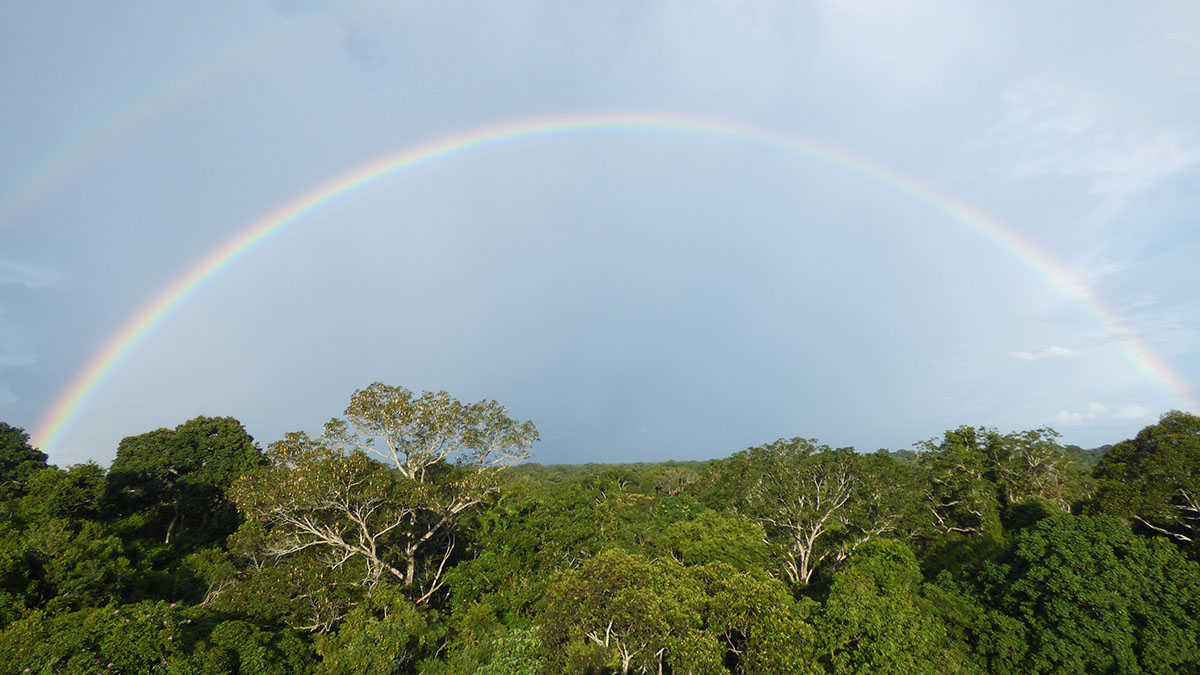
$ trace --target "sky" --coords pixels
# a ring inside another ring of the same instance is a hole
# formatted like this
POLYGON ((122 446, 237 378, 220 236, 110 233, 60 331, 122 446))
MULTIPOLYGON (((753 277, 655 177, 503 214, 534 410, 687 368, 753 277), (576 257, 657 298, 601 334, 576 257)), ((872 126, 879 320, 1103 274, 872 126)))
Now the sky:
POLYGON ((0 420, 26 429, 54 464, 110 463, 120 439, 204 415, 233 415, 265 446, 291 430, 316 431, 372 381, 500 403, 541 431, 534 460, 546 463, 707 459, 794 435, 866 451, 907 448, 964 424, 1015 431, 1052 426, 1065 442, 1091 447, 1131 437, 1170 409, 1200 410, 1200 6, 1194 3, 776 2, 383 2, 30 3, 0 0, 0 420))

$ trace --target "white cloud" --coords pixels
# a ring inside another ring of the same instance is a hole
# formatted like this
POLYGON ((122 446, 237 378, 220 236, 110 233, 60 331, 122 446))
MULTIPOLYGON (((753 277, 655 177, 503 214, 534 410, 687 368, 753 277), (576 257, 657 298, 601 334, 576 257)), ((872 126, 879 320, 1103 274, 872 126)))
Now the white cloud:
POLYGON ((1056 421, 1065 425, 1084 425, 1093 423, 1113 420, 1126 422, 1147 419, 1151 416, 1146 407, 1136 403, 1126 403, 1113 408, 1098 402, 1090 402, 1085 410, 1079 411, 1060 410, 1055 416, 1056 421))
POLYGON ((12 260, 0 259, 0 285, 19 285, 31 289, 53 287, 59 281, 59 275, 52 270, 47 268, 27 263, 12 260))
POLYGON ((1069 348, 1056 345, 1052 345, 1043 349, 1036 351, 1018 351, 1010 352, 1009 355, 1016 359, 1028 361, 1038 361, 1052 359, 1074 358, 1079 355, 1078 351, 1069 348))
POLYGON ((1120 420, 1140 420, 1150 418, 1150 412, 1143 406, 1131 403, 1120 406, 1113 413, 1113 418, 1120 420))
POLYGON ((1085 419, 1083 413, 1075 412, 1071 412, 1064 410, 1059 410, 1055 417, 1056 421, 1062 424, 1071 425, 1079 425, 1084 423, 1085 419))
POLYGON ((1008 89, 1003 96, 1008 110, 972 147, 990 156, 999 173, 1011 180, 1021 180, 1060 177, 1077 179, 1111 211, 1120 208, 1164 179, 1200 163, 1200 149, 1187 133, 1122 114, 1112 102, 1060 81, 1038 76, 1008 89))

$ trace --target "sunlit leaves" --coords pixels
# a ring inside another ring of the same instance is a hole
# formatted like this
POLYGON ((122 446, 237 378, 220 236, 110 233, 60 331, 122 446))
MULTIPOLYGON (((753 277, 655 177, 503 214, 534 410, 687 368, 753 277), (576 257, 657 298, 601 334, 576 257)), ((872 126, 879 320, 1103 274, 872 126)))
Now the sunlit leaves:
MULTIPOLYGON (((456 522, 499 489, 496 471, 526 456, 537 435, 532 423, 512 421, 496 401, 465 405, 442 392, 416 396, 406 389, 377 383, 354 393, 344 419, 332 420, 319 440, 302 433, 289 434, 266 451, 272 464, 244 475, 230 491, 239 509, 262 528, 262 553, 280 565, 297 556, 343 574, 355 575, 358 584, 372 591, 383 581, 401 584, 414 604, 425 604, 444 586, 444 574, 456 549, 456 522)), ((313 627, 329 627, 324 620, 313 627)))
POLYGON ((817 568, 844 558, 858 545, 874 537, 894 531, 900 524, 908 508, 903 466, 886 456, 862 456, 849 449, 834 450, 808 439, 793 438, 750 449, 732 456, 718 471, 719 480, 726 482, 735 493, 730 499, 738 510, 763 526, 772 549, 781 560, 784 573, 793 584, 807 584, 817 568))
POLYGON ((508 417, 505 407, 493 400, 468 404, 458 401, 445 392, 427 392, 417 396, 405 388, 375 383, 352 394, 344 420, 335 419, 326 426, 327 437, 331 443, 357 448, 377 455, 410 479, 425 482, 427 470, 440 463, 449 461, 483 470, 510 465, 528 457, 538 434, 531 422, 518 422, 508 417))
POLYGON ((1168 537, 1190 550, 1193 558, 1200 558, 1200 417, 1176 411, 1163 416, 1158 424, 1146 427, 1134 439, 1117 444, 1109 450, 1095 470, 1100 486, 1096 501, 1098 509, 1108 513, 1131 516, 1142 528, 1168 537))
POLYGON ((653 561, 618 549, 610 549, 586 562, 580 569, 564 572, 550 592, 549 607, 544 619, 545 641, 560 658, 571 653, 571 644, 589 645, 610 656, 612 666, 620 668, 620 672, 659 672, 660 665, 686 659, 690 664, 707 663, 713 667, 689 669, 699 672, 716 672, 713 668, 719 668, 721 649, 712 636, 697 635, 703 627, 704 594, 682 566, 670 559, 653 561), (691 649, 679 654, 671 652, 678 641, 696 642, 691 649))

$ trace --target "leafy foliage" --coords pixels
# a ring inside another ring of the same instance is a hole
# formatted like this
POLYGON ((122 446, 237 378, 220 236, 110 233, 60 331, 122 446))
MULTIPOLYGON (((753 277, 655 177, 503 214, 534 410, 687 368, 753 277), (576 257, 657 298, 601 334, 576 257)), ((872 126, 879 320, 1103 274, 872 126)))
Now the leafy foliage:
POLYGON ((864 457, 848 449, 832 450, 809 439, 793 438, 758 447, 736 454, 716 472, 718 481, 734 492, 729 498, 739 511, 761 525, 766 532, 771 551, 777 557, 788 580, 795 584, 806 585, 820 566, 836 563, 844 559, 859 545, 871 539, 898 530, 911 502, 904 490, 906 468, 885 454, 864 457))
POLYGON ((377 383, 354 393, 343 417, 330 421, 322 435, 289 434, 262 453, 236 419, 204 417, 123 440, 110 471, 91 463, 59 469, 29 445, 23 430, 0 425, 0 672, 250 673, 507 673, 679 674, 1200 672, 1200 573, 1196 545, 1195 477, 1200 474, 1200 418, 1174 411, 1105 455, 1089 478, 1047 428, 1009 434, 964 425, 912 450, 865 455, 800 438, 781 440, 708 462, 561 466, 520 465, 538 436, 531 423, 514 421, 494 400, 467 405, 442 392, 419 394, 377 383), (1124 517, 1071 515, 1085 502, 1088 510, 1124 517))
POLYGON ((991 610, 978 638, 981 650, 989 656, 989 669, 998 672, 1185 672, 1200 668, 1200 568, 1164 542, 1139 538, 1112 517, 1062 515, 1045 518, 1019 536, 1002 556, 982 568, 976 579, 983 604, 991 610))
POLYGON ((949 673, 970 671, 969 658, 952 648, 945 628, 938 617, 927 610, 920 594, 922 586, 920 569, 911 550, 896 541, 876 539, 859 548, 850 559, 847 566, 835 574, 828 598, 820 615, 822 638, 828 652, 824 658, 831 672, 848 673, 904 672, 909 673, 949 673))
POLYGON ((25 492, 25 486, 30 476, 46 466, 47 455, 29 445, 29 435, 22 429, 0 422, 0 502, 22 496, 25 492))
POLYGON ((144 515, 129 521, 143 531, 162 538, 165 544, 171 544, 173 537, 183 536, 184 541, 179 548, 186 551, 220 542, 236 528, 236 516, 231 504, 225 499, 225 490, 244 472, 263 463, 262 453, 240 423, 232 418, 197 417, 171 430, 162 429, 122 439, 108 476, 109 498, 120 515, 144 515))
POLYGON ((1096 468, 1095 474, 1100 484, 1096 502, 1097 510, 1111 514, 1130 516, 1143 528, 1170 538, 1186 548, 1194 559, 1200 558, 1200 416, 1173 411, 1162 416, 1158 424, 1146 427, 1133 439, 1116 444, 1104 457, 1096 468))
POLYGON ((573 670, 579 666, 577 659, 591 657, 596 651, 607 656, 605 663, 623 672, 657 672, 667 663, 684 672, 719 672, 721 649, 714 637, 702 631, 705 595, 681 564, 669 559, 652 560, 617 549, 611 549, 586 562, 580 569, 564 572, 551 589, 548 609, 544 617, 543 636, 552 653, 560 655, 559 664, 573 670))

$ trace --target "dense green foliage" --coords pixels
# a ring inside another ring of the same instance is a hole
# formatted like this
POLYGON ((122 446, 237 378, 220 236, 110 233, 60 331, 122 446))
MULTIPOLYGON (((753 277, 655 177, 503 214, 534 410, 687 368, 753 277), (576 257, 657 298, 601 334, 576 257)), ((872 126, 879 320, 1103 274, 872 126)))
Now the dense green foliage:
POLYGON ((539 675, 546 673, 1168 673, 1200 671, 1200 418, 1177 411, 1100 453, 1060 445, 1051 429, 1009 433, 963 426, 908 450, 862 454, 802 438, 782 439, 707 462, 560 466, 524 464, 538 433, 492 400, 466 405, 441 392, 421 395, 376 383, 354 394, 344 416, 328 422, 322 435, 289 434, 263 451, 234 418, 201 418, 122 440, 112 466, 51 467, 22 430, 0 424, 0 673, 398 673, 539 675))

